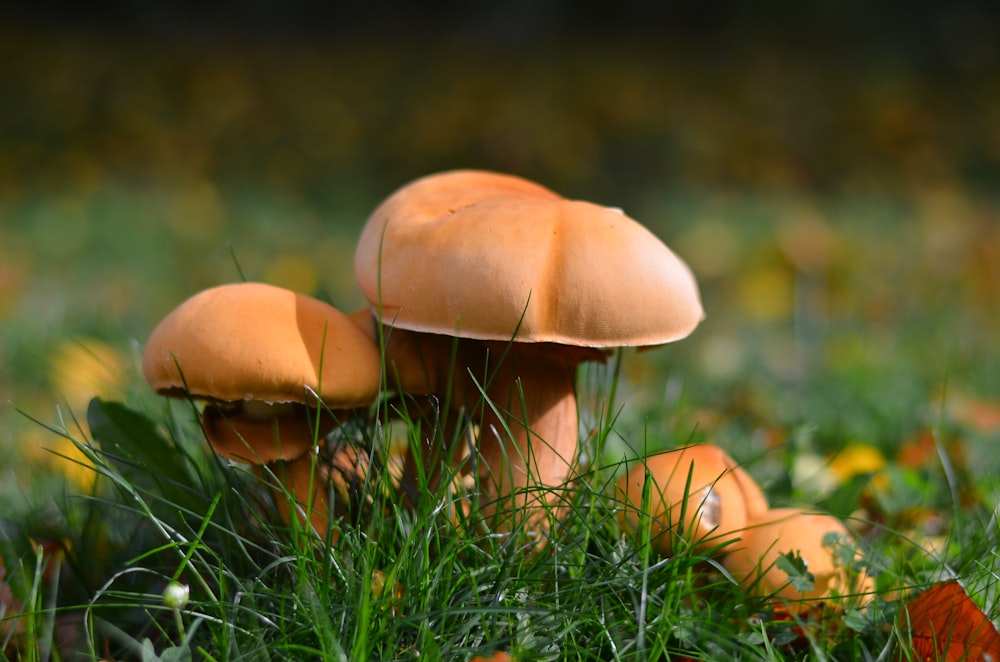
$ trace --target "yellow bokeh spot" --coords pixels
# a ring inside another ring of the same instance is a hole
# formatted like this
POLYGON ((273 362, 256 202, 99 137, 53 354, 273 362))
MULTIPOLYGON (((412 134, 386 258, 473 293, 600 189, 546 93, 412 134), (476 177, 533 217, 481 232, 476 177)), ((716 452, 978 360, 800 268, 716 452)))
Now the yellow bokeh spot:
MULTIPOLYGON (((40 426, 35 426, 19 433, 17 456, 23 459, 26 465, 47 474, 55 472, 65 477, 69 483, 87 493, 92 490, 97 474, 92 463, 73 441, 40 426)), ((68 427, 73 423, 67 422, 68 427)))
POLYGON ((65 476, 70 482, 85 492, 90 492, 97 477, 97 473, 91 460, 73 441, 68 438, 60 436, 53 436, 43 442, 42 449, 47 464, 65 476))
POLYGON ((831 458, 828 469, 841 481, 845 481, 859 474, 874 474, 882 470, 886 464, 886 459, 880 450, 872 445, 859 443, 849 445, 831 458))
POLYGON ((124 362, 118 350, 107 343, 93 338, 78 338, 60 341, 53 350, 49 358, 49 377, 55 391, 58 395, 66 400, 74 412, 82 411, 93 397, 115 397, 121 395, 124 379, 124 362))
MULTIPOLYGON (((67 420, 77 420, 84 429, 79 432, 90 434, 85 428, 85 412, 89 402, 93 397, 113 398, 122 396, 124 381, 124 360, 118 350, 103 341, 91 338, 61 340, 54 348, 49 358, 49 377, 55 393, 65 401, 70 411, 67 420)), ((30 445, 36 448, 43 448, 53 452, 37 455, 81 488, 88 489, 92 486, 95 475, 92 464, 86 456, 69 438, 50 436, 46 439, 30 440, 30 445)))

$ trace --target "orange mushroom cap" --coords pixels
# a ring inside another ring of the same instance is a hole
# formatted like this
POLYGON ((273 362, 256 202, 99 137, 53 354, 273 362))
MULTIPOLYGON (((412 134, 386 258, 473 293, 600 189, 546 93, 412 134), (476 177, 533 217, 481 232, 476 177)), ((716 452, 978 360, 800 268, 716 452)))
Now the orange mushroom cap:
POLYGON ((696 282, 687 266, 650 231, 618 210, 587 202, 568 200, 539 185, 514 176, 481 171, 452 171, 424 177, 397 190, 371 214, 360 236, 355 255, 355 273, 359 285, 383 323, 414 331, 486 340, 551 343, 589 347, 647 346, 667 343, 687 336, 704 317, 696 282))
POLYGON ((371 338, 334 307, 306 295, 263 283, 241 283, 218 286, 198 293, 177 307, 161 321, 149 338, 143 356, 143 373, 152 387, 162 394, 180 392, 222 401, 259 400, 266 402, 309 402, 308 391, 314 392, 330 407, 353 407, 370 403, 378 392, 379 353, 371 338))
POLYGON ((380 373, 380 354, 373 340, 339 310, 308 296, 259 282, 217 286, 194 295, 165 317, 149 337, 143 357, 143 371, 148 383, 162 395, 187 395, 229 405, 207 407, 203 422, 210 439, 223 454, 247 456, 246 443, 250 443, 262 461, 295 457, 311 446, 312 430, 306 420, 306 412, 291 405, 315 405, 317 395, 325 408, 344 409, 370 404, 377 396, 380 373), (280 436, 281 450, 277 450, 276 436, 280 436))
POLYGON ((645 513, 651 520, 652 546, 663 556, 670 556, 676 536, 681 536, 698 549, 706 549, 737 540, 752 514, 768 510, 766 498, 752 477, 719 447, 706 443, 650 456, 634 466, 618 483, 617 496, 623 503, 618 518, 625 530, 636 531, 643 515, 644 490, 649 490, 645 513))
POLYGON ((829 515, 795 508, 780 508, 770 510, 750 520, 741 535, 742 540, 731 547, 723 562, 724 567, 737 579, 761 595, 773 595, 787 599, 820 600, 836 596, 863 595, 872 592, 873 580, 864 572, 855 572, 840 562, 836 546, 827 546, 828 534, 834 534, 844 544, 853 544, 853 537, 841 520, 829 515), (813 578, 811 590, 800 590, 791 583, 789 575, 777 565, 779 557, 788 553, 794 553, 801 557, 813 578))

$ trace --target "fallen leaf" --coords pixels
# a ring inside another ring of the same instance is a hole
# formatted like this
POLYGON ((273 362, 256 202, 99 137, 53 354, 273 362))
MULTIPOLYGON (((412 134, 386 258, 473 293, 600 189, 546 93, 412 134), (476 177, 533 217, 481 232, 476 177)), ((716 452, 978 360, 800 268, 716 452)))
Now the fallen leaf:
MULTIPOLYGON (((934 585, 921 593, 907 604, 897 620, 900 629, 909 633, 908 638, 919 660, 940 660, 945 662, 976 661, 985 660, 1000 661, 1000 633, 983 611, 976 605, 956 579, 934 585)), ((899 659, 911 659, 901 654, 899 659)))

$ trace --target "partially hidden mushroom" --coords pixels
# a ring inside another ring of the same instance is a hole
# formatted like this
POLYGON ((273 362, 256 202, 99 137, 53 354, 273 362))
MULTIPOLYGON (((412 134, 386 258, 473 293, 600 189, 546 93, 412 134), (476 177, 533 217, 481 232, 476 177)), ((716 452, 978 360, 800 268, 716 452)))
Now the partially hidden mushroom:
POLYGON ((490 172, 465 170, 427 176, 400 188, 377 207, 364 225, 355 254, 355 275, 377 321, 385 326, 387 336, 417 347, 435 349, 423 355, 447 355, 454 364, 423 371, 400 371, 400 388, 435 393, 455 411, 466 411, 478 430, 473 460, 483 496, 483 512, 500 528, 512 528, 527 507, 558 502, 557 490, 570 477, 579 439, 574 372, 581 361, 602 359, 609 348, 658 346, 686 337, 704 317, 696 283, 688 267, 658 238, 619 209, 564 198, 539 185, 517 177, 490 172))
POLYGON ((838 597, 853 598, 862 603, 870 599, 874 585, 872 578, 857 563, 860 554, 854 537, 840 520, 828 514, 796 508, 779 508, 766 511, 750 519, 741 534, 741 540, 730 547, 722 562, 729 573, 755 594, 790 600, 818 601, 838 597), (782 556, 789 556, 789 565, 778 563, 782 556), (802 567, 796 569, 794 560, 796 556, 802 567))
POLYGON ((723 552, 740 538, 749 521, 759 516, 768 509, 766 498, 754 479, 722 449, 710 444, 699 444, 648 456, 636 464, 617 482, 616 497, 620 524, 628 533, 637 534, 644 528, 654 550, 666 558, 677 551, 677 542, 681 541, 699 551, 719 550, 723 552))
MULTIPOLYGON (((329 508, 327 481, 343 500, 366 463, 363 452, 346 444, 336 447, 328 458, 311 453, 342 420, 347 410, 368 405, 376 399, 380 376, 380 353, 371 338, 338 309, 306 295, 263 283, 239 283, 219 286, 197 293, 168 314, 152 332, 144 350, 143 371, 148 383, 162 395, 206 400, 200 422, 213 449, 224 457, 258 466, 261 472, 273 472, 294 496, 318 532, 326 532, 329 508)), ((276 500, 286 522, 292 514, 284 510, 285 498, 276 500)), ((333 504, 334 512, 341 512, 346 503, 333 504)))

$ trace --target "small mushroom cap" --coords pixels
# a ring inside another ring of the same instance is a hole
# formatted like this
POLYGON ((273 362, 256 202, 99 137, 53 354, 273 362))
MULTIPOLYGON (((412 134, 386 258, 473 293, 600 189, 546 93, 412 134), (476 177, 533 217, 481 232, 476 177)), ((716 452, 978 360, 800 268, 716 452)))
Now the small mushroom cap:
POLYGON ((410 330, 484 340, 543 342, 590 347, 650 346, 686 337, 704 317, 695 280, 685 263, 647 229, 617 209, 563 198, 543 187, 517 177, 481 171, 452 171, 422 178, 394 192, 372 213, 361 234, 355 256, 355 274, 359 285, 383 323, 410 330))
POLYGON ((711 444, 701 444, 650 456, 632 468, 618 483, 618 497, 624 504, 619 513, 620 521, 625 530, 634 532, 640 525, 644 491, 649 476, 647 514, 651 521, 651 537, 654 548, 665 557, 671 555, 675 536, 679 535, 699 549, 706 549, 737 539, 748 520, 748 513, 766 510, 767 502, 756 482, 723 450, 711 444))
POLYGON ((870 594, 873 586, 871 578, 864 573, 854 574, 839 561, 837 548, 825 546, 824 541, 830 533, 840 536, 842 543, 853 544, 853 537, 841 521, 829 515, 795 508, 781 508, 768 511, 762 516, 748 522, 741 541, 733 546, 723 561, 724 567, 736 578, 761 595, 772 595, 791 600, 821 600, 836 596, 870 594), (796 552, 806 564, 807 571, 814 577, 812 590, 801 591, 789 582, 789 575, 776 565, 779 557, 790 552, 796 552))
POLYGON ((165 317, 149 337, 143 357, 143 372, 150 385, 163 395, 189 394, 194 397, 223 401, 257 400, 267 403, 298 402, 312 404, 309 391, 316 392, 329 408, 348 408, 370 404, 378 394, 380 354, 373 340, 339 310, 313 298, 279 287, 258 283, 241 283, 215 287, 196 294, 165 317))

